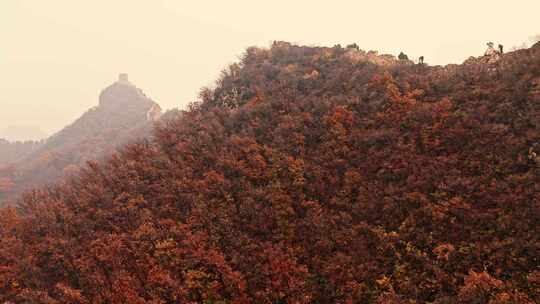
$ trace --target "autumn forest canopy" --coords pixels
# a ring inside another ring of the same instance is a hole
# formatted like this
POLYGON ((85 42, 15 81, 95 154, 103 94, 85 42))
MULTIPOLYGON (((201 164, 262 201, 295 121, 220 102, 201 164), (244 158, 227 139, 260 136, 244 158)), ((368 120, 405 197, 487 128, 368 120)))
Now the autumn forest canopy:
POLYGON ((139 92, 116 87, 105 92, 104 100, 114 101, 128 93, 137 101, 132 114, 114 110, 115 103, 104 102, 46 143, 21 143, 1 151, 16 166, 4 166, 0 174, 0 195, 16 197, 16 206, 0 208, 0 303, 433 303, 540 303, 540 45, 492 57, 471 58, 461 65, 431 66, 362 50, 357 46, 309 47, 276 41, 270 48, 248 48, 239 62, 225 69, 214 87, 201 89, 200 98, 186 110, 167 113, 150 128, 143 115, 156 106, 139 92), (50 172, 59 182, 30 191, 29 185, 42 185, 50 172), (100 161, 90 161, 90 155, 108 155, 100 161), (118 148, 130 139, 136 141, 118 148))

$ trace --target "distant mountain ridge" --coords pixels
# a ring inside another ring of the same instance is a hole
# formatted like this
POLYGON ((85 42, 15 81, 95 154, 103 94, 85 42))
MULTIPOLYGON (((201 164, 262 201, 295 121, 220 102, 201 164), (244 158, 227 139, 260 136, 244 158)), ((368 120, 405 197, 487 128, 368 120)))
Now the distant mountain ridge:
POLYGON ((47 134, 40 129, 39 127, 30 125, 11 125, 6 128, 0 131, 0 139, 4 139, 10 141, 36 141, 44 139, 47 137, 47 134))
POLYGON ((24 158, 31 153, 37 149, 43 144, 44 140, 40 141, 18 141, 12 142, 4 139, 0 139, 0 167, 12 163, 16 161, 24 158))
POLYGON ((80 118, 40 143, 23 146, 16 146, 21 152, 25 148, 24 153, 17 157, 12 153, 8 155, 8 151, 15 150, 15 143, 5 143, 5 149, 0 145, 0 169, 0 178, 9 179, 12 185, 8 190, 0 190, 0 197, 14 199, 25 191, 38 186, 53 183, 65 176, 75 173, 86 161, 99 159, 104 156, 112 153, 116 147, 148 135, 155 120, 159 119, 161 112, 160 106, 129 81, 126 74, 120 74, 118 81, 103 90, 99 97, 99 104, 85 112, 80 118), (6 156, 2 161, 3 150, 6 156))

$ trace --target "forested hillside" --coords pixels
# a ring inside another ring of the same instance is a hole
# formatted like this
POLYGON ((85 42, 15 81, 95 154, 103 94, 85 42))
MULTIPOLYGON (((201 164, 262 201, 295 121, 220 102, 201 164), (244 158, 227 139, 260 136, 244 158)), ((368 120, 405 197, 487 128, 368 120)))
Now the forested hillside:
POLYGON ((11 164, 16 162, 22 159, 40 147, 43 143, 43 141, 31 141, 19 142, 21 141, 11 142, 4 139, 0 139, 0 173, 3 177, 0 176, 0 207, 3 204, 2 199, 2 193, 9 191, 15 186, 13 182, 12 178, 8 177, 6 173, 14 170, 11 164))
POLYGON ((37 187, 52 184, 67 176, 75 175, 87 161, 100 159, 111 154, 120 146, 144 137, 149 136, 154 122, 159 116, 161 112, 159 105, 144 95, 143 92, 126 79, 117 81, 101 92, 98 106, 90 109, 73 123, 47 139, 39 143, 0 143, 0 181, 4 181, 4 187, 0 186, 0 206, 2 200, 14 202, 23 193, 37 187))
POLYGON ((21 141, 11 142, 7 140, 0 138, 0 166, 9 164, 14 162, 24 157, 29 154, 36 149, 41 145, 42 141, 21 141))
POLYGON ((249 48, 240 61, 224 71, 215 88, 202 90, 200 101, 158 125, 153 138, 126 146, 104 163, 91 162, 76 177, 55 187, 42 189, 25 197, 19 209, 3 209, 0 218, 0 300, 18 303, 441 303, 540 303, 540 47, 505 54, 497 58, 475 58, 462 65, 434 67, 351 48, 302 47, 276 41, 269 49, 249 48))

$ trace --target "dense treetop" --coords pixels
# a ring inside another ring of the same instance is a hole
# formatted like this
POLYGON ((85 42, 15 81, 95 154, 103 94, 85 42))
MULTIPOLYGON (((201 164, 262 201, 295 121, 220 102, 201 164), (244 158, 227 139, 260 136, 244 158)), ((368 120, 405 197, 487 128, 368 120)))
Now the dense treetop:
POLYGON ((540 303, 540 164, 533 156, 540 140, 540 47, 507 54, 489 64, 480 59, 444 67, 431 67, 351 48, 301 47, 278 41, 270 49, 248 48, 241 61, 225 70, 214 88, 201 90, 201 100, 182 112, 172 113, 155 129, 154 138, 127 146, 104 163, 89 163, 76 178, 26 195, 17 209, 3 209, 0 219, 0 300, 18 303, 493 303, 540 303))

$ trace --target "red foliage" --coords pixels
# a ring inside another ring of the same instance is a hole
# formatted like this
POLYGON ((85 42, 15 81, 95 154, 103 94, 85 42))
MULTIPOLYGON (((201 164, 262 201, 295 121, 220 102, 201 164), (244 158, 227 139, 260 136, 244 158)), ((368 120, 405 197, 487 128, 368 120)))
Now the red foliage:
POLYGON ((21 303, 539 303, 540 201, 540 167, 527 156, 531 147, 540 140, 540 104, 533 87, 525 85, 540 77, 540 50, 532 49, 503 55, 501 61, 486 68, 480 65, 437 67, 402 65, 380 65, 358 59, 352 63, 346 49, 298 47, 278 42, 269 49, 249 49, 241 62, 224 73, 215 90, 203 90, 202 101, 157 127, 154 139, 127 146, 105 163, 90 163, 77 178, 58 186, 27 194, 18 211, 4 210, 0 222, 0 300, 21 303))

